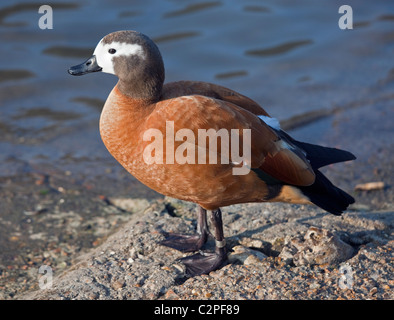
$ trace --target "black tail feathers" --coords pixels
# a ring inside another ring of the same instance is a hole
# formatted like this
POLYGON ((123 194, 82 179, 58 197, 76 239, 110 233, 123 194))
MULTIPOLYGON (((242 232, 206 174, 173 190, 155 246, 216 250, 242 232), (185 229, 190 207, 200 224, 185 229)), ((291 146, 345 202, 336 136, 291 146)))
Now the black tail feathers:
POLYGON ((342 162, 351 160, 355 160, 357 158, 353 154, 347 151, 334 148, 320 146, 302 142, 297 141, 296 145, 303 149, 307 154, 307 158, 310 162, 313 168, 318 169, 322 167, 330 164, 342 162))
POLYGON ((307 196, 312 203, 333 214, 339 215, 346 210, 349 205, 355 202, 354 198, 342 190, 332 184, 318 169, 322 167, 330 164, 352 160, 357 158, 350 152, 334 148, 325 147, 297 141, 293 139, 293 143, 302 149, 306 152, 306 157, 310 162, 316 176, 315 182, 311 186, 303 187, 299 187, 303 194, 307 196))
POLYGON ((303 151, 308 161, 309 161, 316 176, 315 181, 311 186, 296 186, 304 195, 308 197, 311 202, 323 209, 335 215, 339 215, 346 210, 349 205, 355 202, 354 198, 342 190, 332 184, 318 169, 327 165, 356 159, 356 157, 350 152, 334 148, 326 147, 298 141, 289 136, 287 133, 281 130, 279 133, 281 138, 288 141, 303 151))
POLYGON ((334 148, 321 146, 307 143, 298 141, 295 140, 291 137, 284 131, 280 131, 280 135, 291 142, 295 145, 300 148, 306 152, 306 157, 310 162, 313 168, 314 169, 318 169, 324 166, 335 163, 343 162, 351 160, 355 160, 356 158, 353 154, 347 151, 334 148))
POLYGON ((332 184, 319 170, 315 170, 316 179, 314 183, 310 186, 302 187, 298 187, 304 195, 308 197, 312 203, 329 212, 335 215, 339 215, 346 210, 349 205, 355 202, 354 198, 342 190, 332 184))

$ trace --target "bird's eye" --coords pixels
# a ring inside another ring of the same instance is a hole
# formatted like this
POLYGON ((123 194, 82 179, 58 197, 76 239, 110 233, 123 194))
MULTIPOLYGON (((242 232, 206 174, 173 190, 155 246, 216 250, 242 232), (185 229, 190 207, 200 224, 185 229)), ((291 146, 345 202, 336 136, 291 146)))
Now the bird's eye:
POLYGON ((117 53, 115 52, 117 51, 113 48, 111 48, 107 51, 111 54, 117 53))

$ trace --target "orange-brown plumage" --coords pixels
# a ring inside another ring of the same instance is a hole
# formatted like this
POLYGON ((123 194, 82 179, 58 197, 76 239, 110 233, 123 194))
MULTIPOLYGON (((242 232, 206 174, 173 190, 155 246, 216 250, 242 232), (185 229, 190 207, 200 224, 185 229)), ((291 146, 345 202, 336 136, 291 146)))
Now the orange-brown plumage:
POLYGON ((213 84, 194 81, 182 81, 164 84, 164 65, 158 48, 146 35, 133 31, 119 31, 106 36, 98 44, 92 57, 82 64, 69 69, 69 74, 76 75, 99 71, 115 74, 120 79, 106 100, 100 119, 100 134, 107 149, 124 168, 144 184, 162 194, 200 204, 196 235, 168 235, 162 244, 184 251, 197 251, 203 246, 209 234, 205 210, 212 210, 212 220, 215 230, 214 237, 216 242, 215 253, 199 255, 181 259, 190 275, 206 273, 219 267, 226 259, 226 253, 220 207, 238 203, 276 201, 295 203, 313 203, 334 214, 339 214, 355 201, 352 197, 332 184, 318 169, 328 164, 355 159, 350 152, 296 141, 283 131, 261 106, 251 99, 232 90, 213 84), (202 132, 211 131, 224 135, 212 145, 198 135, 202 132), (238 153, 235 145, 226 143, 227 133, 235 131, 238 153), (234 174, 234 170, 248 168, 245 174, 234 174), (149 149, 159 136, 159 148, 149 149), (181 162, 174 159, 178 151, 180 156, 187 155, 181 162), (239 152, 250 153, 250 157, 238 157, 239 152), (210 163, 212 154, 217 157, 216 162, 210 163), (146 161, 152 154, 157 161, 146 161), (156 135, 145 136, 153 130, 156 135), (176 132, 178 139, 173 139, 176 132))
MULTIPOLYGON (((164 86, 163 97, 171 97, 154 102, 131 98, 123 95, 116 86, 112 91, 104 107, 100 121, 100 130, 103 141, 110 153, 134 176, 143 183, 162 194, 197 203, 209 210, 236 203, 264 201, 267 194, 267 186, 252 170, 246 175, 232 175, 232 164, 155 164, 146 164, 143 159, 143 151, 151 141, 143 141, 142 135, 147 130, 153 128, 165 132, 166 121, 174 121, 175 131, 184 128, 189 128, 198 136, 198 129, 251 129, 252 168, 261 168, 274 177, 293 184, 306 185, 313 183, 314 175, 309 164, 276 143, 279 139, 273 130, 261 120, 245 109, 250 106, 255 107, 253 103, 247 104, 250 100, 237 97, 244 108, 227 101, 208 97, 204 92, 214 95, 218 86, 189 82, 190 86, 186 87, 187 96, 177 87, 179 96, 175 96, 170 85, 164 86), (200 95, 192 95, 196 91, 200 95)), ((175 142, 175 148, 183 142, 175 142)), ((217 150, 220 154, 220 143, 217 150)), ((291 199, 294 203, 298 199, 291 199)), ((180 86, 176 82, 174 86, 180 86)))

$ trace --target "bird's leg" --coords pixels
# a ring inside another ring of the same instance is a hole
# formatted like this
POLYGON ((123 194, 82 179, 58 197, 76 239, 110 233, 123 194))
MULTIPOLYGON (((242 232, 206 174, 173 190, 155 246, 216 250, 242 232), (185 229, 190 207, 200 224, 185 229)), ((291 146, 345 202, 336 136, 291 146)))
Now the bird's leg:
POLYGON ((197 233, 193 235, 189 235, 172 233, 166 233, 166 239, 159 243, 163 245, 184 252, 190 252, 200 250, 202 246, 206 243, 208 236, 209 232, 206 215, 207 211, 200 206, 199 208, 197 220, 197 233))
POLYGON ((216 210, 212 211, 211 221, 215 229, 214 238, 215 236, 215 252, 209 253, 200 253, 187 257, 186 257, 179 260, 186 266, 186 273, 191 276, 194 276, 202 274, 207 274, 211 271, 215 270, 221 267, 223 263, 227 260, 227 251, 225 245, 225 241, 223 231, 223 227, 221 211, 220 208, 216 210))

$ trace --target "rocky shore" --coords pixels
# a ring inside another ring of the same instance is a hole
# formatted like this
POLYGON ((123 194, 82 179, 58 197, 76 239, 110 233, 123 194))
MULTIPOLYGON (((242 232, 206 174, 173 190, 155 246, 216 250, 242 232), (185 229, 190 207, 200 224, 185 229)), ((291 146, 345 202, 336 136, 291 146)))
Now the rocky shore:
MULTIPOLYGON (((325 214, 313 207, 298 207, 280 204, 251 204, 231 206, 223 210, 229 253, 229 263, 222 268, 209 274, 190 278, 185 277, 183 265, 175 260, 185 255, 174 250, 158 245, 158 241, 163 238, 162 232, 193 232, 195 227, 193 217, 196 206, 167 198, 152 203, 146 208, 134 213, 126 223, 97 247, 75 258, 70 266, 55 276, 51 288, 35 290, 16 296, 17 299, 219 299, 393 299, 393 255, 394 243, 392 236, 394 221, 393 211, 349 211, 339 217, 325 214)), ((125 210, 121 206, 134 203, 131 199, 116 200, 121 205, 115 210, 125 210)), ((207 251, 212 246, 212 238, 207 245, 207 251)))

